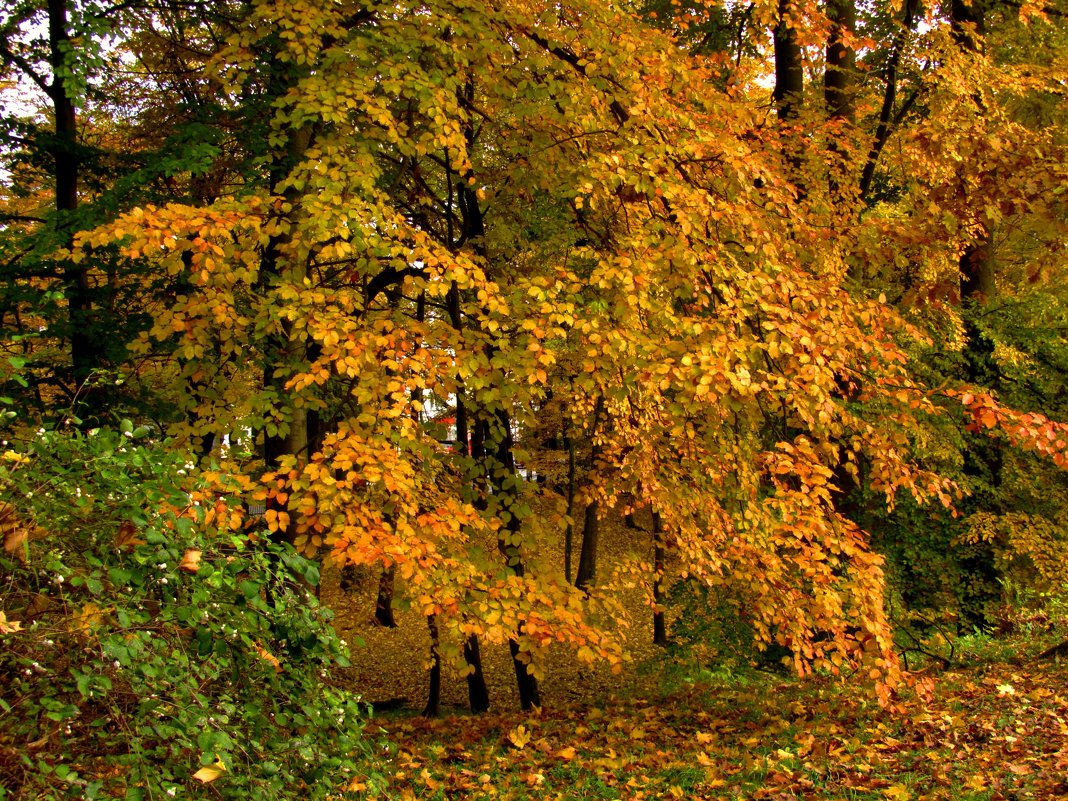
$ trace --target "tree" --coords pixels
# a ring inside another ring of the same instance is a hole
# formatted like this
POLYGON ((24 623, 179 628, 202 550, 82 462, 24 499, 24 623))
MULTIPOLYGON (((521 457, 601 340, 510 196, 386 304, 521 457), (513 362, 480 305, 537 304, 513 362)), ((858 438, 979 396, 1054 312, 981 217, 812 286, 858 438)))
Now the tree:
MULTIPOLYGON (((658 29, 602 0, 465 9, 439 1, 374 6, 259 1, 206 11, 171 8, 129 47, 144 64, 183 64, 176 34, 194 29, 200 78, 185 66, 166 92, 191 94, 220 120, 205 141, 222 142, 198 170, 185 165, 188 193, 137 205, 72 240, 68 260, 79 270, 106 252, 161 278, 161 291, 143 306, 152 323, 135 344, 180 414, 171 427, 206 455, 231 433, 256 442, 262 459, 241 468, 255 475, 273 537, 336 562, 386 570, 429 623, 435 664, 465 657, 476 678, 481 644, 509 644, 524 707, 537 706, 541 655, 552 642, 569 643, 581 659, 619 661, 619 643, 593 620, 612 609, 611 586, 595 573, 597 520, 619 506, 648 506, 656 521, 653 565, 644 570, 657 605, 676 578, 726 590, 762 642, 784 646, 798 671, 864 665, 886 701, 900 674, 884 603, 883 559, 870 548, 866 505, 843 502, 844 495, 949 508, 961 476, 924 445, 956 415, 1058 459, 1063 425, 1001 405, 987 390, 942 377, 921 358, 940 330, 961 334, 960 314, 951 307, 913 309, 905 298, 960 276, 961 254, 1008 210, 1055 230, 1056 209, 1029 207, 1060 178, 1056 158, 1028 154, 1056 143, 1055 129, 1014 125, 1001 92, 1018 99, 1034 90, 1022 67, 1006 70, 958 45, 967 28, 931 15, 920 39, 917 7, 860 9, 844 4, 782 3, 687 20, 657 16, 658 29), (526 480, 521 465, 549 463, 556 431, 568 444, 571 477, 590 455, 580 486, 587 514, 576 589, 541 545, 574 522, 574 496, 566 515, 537 514, 555 503, 554 484, 526 480), (854 54, 881 64, 880 81, 852 82, 854 54), (996 191, 1003 207, 974 202, 1009 168, 1020 176, 996 191), (1013 143, 981 156, 967 142, 975 133, 1013 143), (822 68, 823 103, 804 87, 806 67, 822 68), (455 416, 454 446, 443 448, 438 415, 455 416), (226 186, 195 191, 212 174, 226 186), (995 93, 977 78, 1005 77, 995 93), (877 41, 870 51, 855 46, 862 33, 877 41)), ((130 89, 144 99, 163 91, 146 80, 130 89)))

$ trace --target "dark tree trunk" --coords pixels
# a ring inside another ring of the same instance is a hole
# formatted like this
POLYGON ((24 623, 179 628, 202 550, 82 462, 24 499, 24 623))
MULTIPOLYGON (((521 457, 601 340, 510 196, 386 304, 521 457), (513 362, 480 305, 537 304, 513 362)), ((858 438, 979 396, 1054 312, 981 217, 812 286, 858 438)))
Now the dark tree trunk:
MULTIPOLYGON (((308 345, 294 337, 292 321, 282 320, 279 332, 269 337, 265 345, 265 360, 263 366, 263 381, 265 386, 274 388, 278 398, 285 399, 290 393, 285 387, 286 377, 278 369, 296 362, 306 361, 308 345)), ((269 471, 277 468, 283 456, 309 456, 309 435, 307 406, 284 409, 289 418, 287 430, 272 435, 265 431, 263 448, 265 465, 269 471)), ((300 274, 301 266, 283 264, 283 252, 290 238, 288 234, 272 236, 266 245, 261 263, 261 289, 270 292, 271 284, 287 272, 300 274)), ((312 130, 308 126, 290 132, 286 153, 276 158, 271 171, 271 186, 278 186, 289 174, 292 168, 305 154, 312 141, 312 130)), ((274 541, 292 543, 295 537, 295 526, 292 520, 288 526, 275 532, 274 541)), ((300 204, 300 192, 292 184, 282 193, 292 210, 300 204)))
POLYGON ((653 543, 654 547, 653 564, 654 575, 653 588, 653 598, 655 606, 653 617, 653 641, 656 646, 668 646, 666 627, 665 613, 663 609, 664 595, 663 580, 665 568, 665 541, 660 513, 653 511, 653 543))
MULTIPOLYGON (((68 86, 70 70, 71 44, 68 16, 69 0, 48 0, 48 22, 52 79, 49 90, 55 117, 55 135, 49 147, 54 166, 56 221, 61 246, 68 247, 73 243, 74 225, 72 217, 78 206, 78 192, 80 160, 78 145, 76 108, 68 86)), ((87 267, 69 262, 64 268, 65 292, 68 308, 68 322, 70 329, 72 378, 77 396, 75 411, 84 426, 91 427, 98 424, 100 397, 89 384, 93 371, 103 366, 103 355, 93 323, 92 292, 87 267)))
POLYGON ((885 66, 886 83, 875 135, 862 174, 859 189, 860 198, 866 201, 871 190, 876 168, 881 154, 895 125, 904 117, 904 113, 916 98, 916 93, 895 113, 898 84, 898 70, 902 55, 908 44, 910 35, 916 24, 918 0, 904 0, 903 20, 894 39, 891 51, 885 66))
POLYGON ((465 661, 469 668, 467 679, 469 703, 473 712, 487 712, 490 707, 490 700, 483 670, 478 636, 470 635, 464 644, 464 655, 465 661))
MULTIPOLYGON (((991 232, 984 227, 973 242, 967 244, 959 258, 960 294, 966 317, 965 328, 967 344, 964 354, 967 381, 996 389, 1000 373, 993 356, 994 344, 978 325, 978 307, 986 306, 996 293, 996 275, 991 232)), ((1001 598, 1001 577, 992 549, 985 549, 961 560, 961 567, 966 577, 965 595, 960 616, 966 632, 976 628, 986 630, 992 625, 988 612, 1001 598)), ((1001 484, 1003 467, 1003 446, 999 440, 975 437, 966 452, 963 467, 966 474, 974 477, 990 496, 983 498, 981 493, 973 499, 984 508, 997 508, 999 501, 996 493, 1001 484)), ((952 32, 957 46, 965 53, 982 54, 984 49, 985 11, 983 0, 952 0, 950 7, 952 32)), ((972 97, 978 111, 983 112, 983 100, 978 88, 972 97)))
POLYGON ((826 68, 824 78, 824 94, 828 115, 833 119, 853 120, 855 113, 853 91, 853 80, 856 69, 856 58, 855 51, 848 43, 856 28, 856 8, 853 0, 827 0, 827 12, 831 25, 826 51, 826 68))
MULTIPOLYGON (((497 464, 492 465, 488 479, 494 485, 495 495, 501 499, 501 511, 507 514, 507 520, 498 543, 498 548, 512 573, 520 577, 526 574, 520 546, 516 544, 521 528, 521 520, 512 507, 517 502, 519 478, 516 474, 510 415, 501 409, 497 414, 495 430, 490 432, 496 444, 495 460, 497 464)), ((528 711, 541 705, 537 680, 527 669, 526 665, 520 658, 519 641, 523 635, 523 627, 521 623, 515 636, 509 643, 522 710, 528 711)))
POLYGON ((374 618, 377 625, 394 629, 397 625, 393 610, 393 601, 396 571, 396 566, 392 564, 382 570, 379 581, 374 618))
MULTIPOLYGON (((466 677, 470 708, 475 712, 486 712, 490 706, 490 699, 482 665, 479 641, 476 635, 470 635, 464 643, 464 658, 469 670, 466 677)), ((455 420, 456 432, 455 446, 457 453, 464 457, 471 456, 472 447, 465 389, 458 385, 456 393, 456 416, 455 420)), ((446 299, 451 324, 456 331, 463 331, 463 323, 458 285, 454 281, 446 299)), ((479 451, 484 451, 480 438, 479 451)), ((452 237, 450 224, 450 242, 452 237)), ((473 487, 477 494, 478 487, 473 487)))
MULTIPOLYGON (((488 504, 487 492, 490 485, 501 502, 501 511, 510 514, 505 529, 510 534, 508 543, 503 536, 498 539, 498 548, 510 569, 518 576, 525 575, 521 549, 513 543, 522 523, 512 507, 518 498, 519 478, 516 473, 510 415, 506 409, 498 409, 491 419, 498 430, 495 437, 490 427, 490 419, 485 419, 488 409, 476 418, 471 435, 471 457, 481 468, 476 479, 476 504, 484 510, 488 504), (492 437, 496 447, 493 460, 486 449, 492 437)), ((462 239, 469 243, 476 254, 485 259, 485 221, 472 176, 469 172, 456 188, 456 199, 462 225, 462 239)), ((519 651, 518 641, 522 636, 523 628, 521 623, 510 645, 522 710, 528 710, 541 705, 537 682, 518 657, 519 651)), ((473 106, 475 91, 474 80, 469 77, 462 91, 462 101, 473 106)), ((470 128, 465 132, 470 146, 474 144, 474 130, 470 128)), ((451 240, 451 190, 448 212, 451 240)), ((458 311, 453 318, 454 327, 458 326, 460 319, 458 311)), ((492 362, 493 350, 487 347, 487 356, 492 362)), ((453 188, 450 174, 449 189, 453 188)))
POLYGON ((970 301, 982 304, 993 298, 996 290, 996 273, 989 236, 985 236, 983 239, 966 247, 959 260, 960 278, 960 292, 962 300, 970 301))
MULTIPOLYGON (((828 117, 833 120, 851 123, 855 116, 853 82, 856 66, 855 50, 848 44, 856 26, 856 8, 853 0, 827 0, 827 12, 831 25, 826 48, 826 65, 824 77, 824 96, 828 117)), ((830 144, 830 171, 828 185, 831 198, 836 202, 847 200, 842 191, 844 175, 849 154, 839 147, 839 137, 833 137, 830 144)))
POLYGON ((773 98, 780 120, 786 121, 796 116, 803 98, 804 80, 802 50, 798 40, 796 26, 798 21, 793 18, 795 11, 794 4, 789 0, 779 0, 778 17, 773 33, 775 72, 775 83, 773 91, 773 98))
POLYGON ((564 439, 568 454, 567 507, 566 512, 567 521, 564 534, 564 563, 565 581, 571 582, 574 530, 573 522, 575 507, 575 444, 570 432, 571 424, 569 419, 565 425, 565 432, 564 439))
POLYGON ((427 701, 422 713, 422 717, 437 717, 440 713, 441 677, 440 641, 436 615, 427 615, 427 621, 431 642, 431 665, 427 701))
POLYGON ((597 555, 600 529, 599 522, 599 501, 591 500, 585 508, 580 558, 575 582, 575 586, 588 594, 596 582, 597 562, 597 555))

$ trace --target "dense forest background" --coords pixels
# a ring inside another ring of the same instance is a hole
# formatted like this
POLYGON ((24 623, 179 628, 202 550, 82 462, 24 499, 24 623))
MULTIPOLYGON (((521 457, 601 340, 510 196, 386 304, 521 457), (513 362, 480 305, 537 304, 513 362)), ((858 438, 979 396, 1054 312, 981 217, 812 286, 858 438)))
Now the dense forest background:
POLYGON ((1066 267, 1068 8, 1026 0, 693 2, 469 2, 6 0, 0 22, 0 413, 2 417, 0 601, 0 766, 16 797, 153 797, 228 774, 223 793, 328 794, 371 754, 357 697, 328 677, 349 659, 317 598, 321 572, 374 577, 377 601, 366 613, 388 628, 398 607, 426 627, 427 715, 438 712, 443 664, 465 674, 472 710, 491 706, 481 658, 489 648, 509 651, 522 709, 540 708, 547 653, 565 648, 575 662, 622 668, 637 637, 673 653, 724 631, 751 663, 848 678, 892 709, 918 666, 951 663, 955 637, 1060 622, 1065 602, 1068 425, 1066 267), (602 539, 623 529, 636 547, 606 564, 602 539), (641 620, 620 600, 638 592, 641 620), (93 763, 70 758, 92 740, 93 763))

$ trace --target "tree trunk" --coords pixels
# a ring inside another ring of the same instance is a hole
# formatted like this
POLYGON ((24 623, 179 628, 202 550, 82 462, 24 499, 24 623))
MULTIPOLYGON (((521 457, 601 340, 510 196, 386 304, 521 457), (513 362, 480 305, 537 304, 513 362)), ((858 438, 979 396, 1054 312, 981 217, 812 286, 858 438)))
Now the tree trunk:
MULTIPOLYGON (((898 84, 898 70, 902 55, 908 44, 910 35, 917 23, 917 15, 919 0, 904 0, 903 19, 893 42, 892 48, 885 67, 885 89, 875 134, 862 174, 859 189, 859 195, 862 201, 867 200, 871 190, 876 168, 881 154, 895 125, 895 108, 898 84)), ((918 95, 914 94, 904 105, 906 109, 918 95)), ((899 122, 904 113, 904 108, 897 112, 896 118, 899 122)))
MULTIPOLYGON (((473 712, 487 712, 491 704, 482 666, 479 642, 477 636, 472 634, 464 641, 464 657, 469 669, 467 677, 469 703, 473 712)), ((457 386, 456 394, 455 437, 456 452, 465 458, 471 455, 472 446, 465 390, 461 384, 457 386)), ((452 326, 458 332, 463 331, 463 323, 458 284, 453 282, 447 295, 446 303, 452 326)), ((450 224, 450 243, 452 237, 450 224)), ((472 489, 477 493, 477 486, 472 489)))
MULTIPOLYGON (((509 509, 518 498, 518 479, 515 468, 510 416, 503 410, 498 412, 497 469, 492 472, 498 476, 495 490, 502 498, 503 511, 510 511, 505 530, 510 535, 506 540, 503 536, 498 539, 498 547, 510 570, 520 577, 526 575, 520 547, 516 543, 521 527, 521 521, 517 514, 509 509)), ((540 705, 540 696, 537 681, 520 658, 519 640, 523 634, 523 627, 521 622, 514 638, 509 642, 522 710, 528 711, 540 705)))
POLYGON ((468 693, 470 708, 475 712, 487 712, 490 707, 490 700, 483 670, 478 636, 470 635, 464 643, 464 659, 469 668, 467 676, 468 693))
POLYGON ((653 641, 655 645, 664 646, 669 645, 666 630, 665 613, 663 607, 664 596, 663 579, 665 568, 665 541, 660 513, 653 511, 653 542, 654 546, 653 567, 654 572, 653 591, 654 608, 653 621, 653 641))
MULTIPOLYGON (((265 344, 264 385, 273 388, 281 400, 290 393, 285 387, 287 379, 283 373, 287 364, 307 359, 306 343, 294 338, 293 323, 284 319, 280 325, 280 331, 270 336, 265 344)), ((264 433, 264 460, 268 471, 277 468, 283 456, 308 456, 309 440, 309 421, 307 408, 291 406, 286 410, 283 403, 283 410, 288 416, 288 428, 275 434, 264 433)), ((289 234, 279 234, 268 240, 261 263, 261 289, 266 292, 271 290, 271 282, 285 276, 300 279, 304 271, 303 265, 286 264, 283 252, 290 240, 289 234)), ((311 143, 312 135, 311 127, 306 127, 290 132, 286 155, 277 159, 271 172, 272 185, 277 186, 288 174, 293 164, 303 157, 311 143)), ((292 519, 288 526, 277 531, 273 537, 276 541, 292 543, 295 536, 295 527, 292 519)), ((300 201, 300 191, 290 185, 283 194, 291 209, 298 209, 300 201)))
POLYGON ((395 619, 392 605, 393 601, 396 571, 395 565, 391 564, 382 571, 379 582, 374 618, 377 625, 394 629, 397 625, 395 619))
MULTIPOLYGON (((48 23, 52 77, 49 92, 55 114, 55 137, 49 148, 54 164, 56 226, 61 246, 70 247, 73 242, 73 213, 78 209, 80 160, 78 149, 76 108, 68 86, 70 71, 71 37, 68 25, 68 0, 48 0, 48 23)), ((97 426, 100 400, 90 385, 91 374, 103 365, 102 351, 96 339, 93 323, 92 293, 87 266, 68 262, 64 268, 65 292, 68 309, 68 324, 70 328, 72 379, 77 398, 74 408, 84 427, 97 426)))
MULTIPOLYGON (((960 295, 965 315, 966 347, 964 353, 967 380, 997 389, 999 371, 993 356, 994 344, 977 325, 977 308, 986 305, 996 295, 996 274, 991 233, 985 226, 971 243, 966 245, 959 259, 960 295)), ((966 632, 976 628, 986 630, 992 625, 987 610, 1001 598, 1001 577, 992 550, 984 549, 960 561, 967 580, 968 603, 963 605, 961 616, 966 632)), ((951 28, 955 42, 962 52, 981 55, 984 49, 985 20, 983 0, 951 0, 951 28)), ((995 493, 1000 486, 1003 467, 1003 447, 1001 441, 985 438, 975 438, 964 455, 964 473, 976 478, 995 493)), ((976 502, 987 508, 997 507, 997 495, 985 499, 977 497, 976 502)), ((975 91, 974 101, 979 111, 984 109, 980 93, 975 91)))
POLYGON ((436 615, 427 615, 427 621, 431 642, 431 665, 427 701, 422 713, 422 717, 436 717, 440 715, 441 671, 440 641, 436 615))
POLYGON ((565 581, 571 582, 574 529, 573 525, 575 506, 575 447, 574 440, 571 434, 571 423, 569 419, 566 423, 564 439, 567 447, 568 457, 567 507, 566 512, 567 521, 564 536, 564 563, 565 581))
POLYGON ((778 17, 773 33, 775 72, 775 83, 773 91, 773 98, 780 121, 786 121, 796 116, 803 98, 804 78, 802 52, 797 36, 796 26, 797 20, 792 18, 795 11, 794 3, 789 0, 779 0, 778 17))
POLYGON ((575 582, 575 586, 588 594, 596 582, 597 562, 597 555, 600 529, 599 522, 599 502, 595 500, 590 500, 585 509, 583 530, 579 565, 575 582))
POLYGON ((828 116, 833 119, 853 121, 855 114, 853 91, 853 80, 856 69, 856 51, 847 43, 856 30, 856 9, 853 0, 827 0, 827 13, 831 26, 826 47, 826 68, 824 76, 824 93, 828 116))
MULTIPOLYGON (((852 123, 855 116, 853 89, 853 80, 856 68, 856 54, 849 42, 856 28, 856 9, 853 0, 827 0, 827 13, 831 25, 826 48, 826 66, 824 76, 824 98, 829 120, 852 123)), ((829 148, 830 157, 828 187, 832 202, 839 204, 849 199, 843 196, 842 187, 848 185, 842 180, 846 171, 849 154, 839 146, 840 136, 832 136, 829 148)))
MULTIPOLYGON (((515 543, 522 522, 512 508, 518 499, 519 478, 516 472, 510 414, 505 408, 496 411, 494 422, 499 429, 496 438, 495 465, 490 464, 491 459, 486 447, 491 436, 490 421, 482 417, 476 419, 471 438, 471 457, 482 468, 474 481, 482 483, 481 487, 476 486, 476 504, 481 503, 481 508, 487 508, 486 489, 493 486, 494 494, 500 501, 500 512, 510 514, 504 528, 509 534, 507 542, 502 534, 498 539, 498 549, 506 560, 509 569, 519 576, 525 575, 521 549, 515 543)), ((484 217, 474 183, 474 175, 469 172, 456 188, 456 196, 463 226, 463 237, 484 261, 487 257, 484 241, 486 231, 484 217)), ((514 638, 510 643, 521 707, 525 711, 541 705, 537 681, 519 658, 519 641, 523 635, 523 627, 521 622, 514 638)), ((475 91, 474 80, 469 76, 462 91, 464 103, 473 104, 475 91)), ((469 145, 474 145, 474 129, 469 127, 466 133, 469 145)), ((487 360, 492 362, 493 351, 491 346, 487 348, 487 360)), ((451 192, 448 211, 451 238, 451 192)), ((460 323, 459 313, 453 319, 454 328, 460 323)))

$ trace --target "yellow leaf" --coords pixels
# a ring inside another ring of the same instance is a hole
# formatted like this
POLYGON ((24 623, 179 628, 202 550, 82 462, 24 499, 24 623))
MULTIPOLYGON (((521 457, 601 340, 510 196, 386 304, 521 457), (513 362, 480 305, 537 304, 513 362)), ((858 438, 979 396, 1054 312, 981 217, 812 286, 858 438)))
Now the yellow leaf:
POLYGON ((100 626, 104 618, 104 610, 96 604, 89 602, 84 605, 78 612, 74 614, 70 620, 71 632, 86 636, 90 635, 94 629, 100 626))
POLYGON ((5 612, 0 611, 0 634, 5 634, 20 631, 21 627, 21 622, 17 621, 8 621, 5 612))
POLYGON ((219 778, 226 772, 226 768, 220 761, 216 761, 213 765, 203 767, 194 773, 191 777, 205 784, 211 783, 219 778))
POLYGON ((514 747, 521 750, 530 742, 532 734, 525 726, 521 725, 508 734, 508 739, 514 747))

